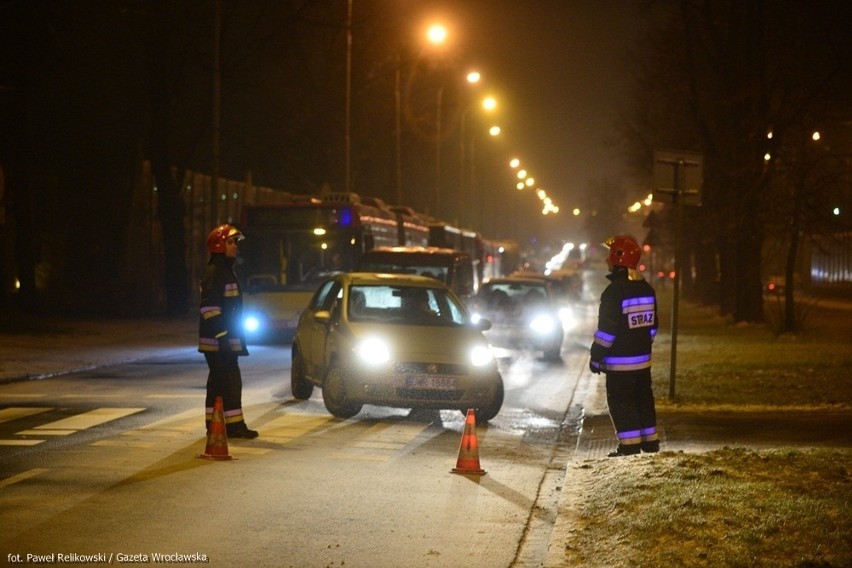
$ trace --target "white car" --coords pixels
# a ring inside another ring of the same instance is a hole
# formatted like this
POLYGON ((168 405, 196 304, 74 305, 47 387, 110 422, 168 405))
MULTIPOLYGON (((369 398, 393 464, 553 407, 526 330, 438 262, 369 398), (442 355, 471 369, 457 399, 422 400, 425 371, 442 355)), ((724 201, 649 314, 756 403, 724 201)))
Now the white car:
POLYGON ((503 382, 483 331, 490 325, 487 321, 474 324, 459 298, 444 284, 432 278, 400 274, 346 273, 333 276, 322 283, 300 318, 292 348, 291 388, 295 399, 309 399, 315 386, 321 387, 326 409, 336 417, 349 418, 359 413, 364 404, 408 408, 457 409, 464 413, 470 408, 476 409, 477 420, 488 421, 498 414, 504 399, 503 382))

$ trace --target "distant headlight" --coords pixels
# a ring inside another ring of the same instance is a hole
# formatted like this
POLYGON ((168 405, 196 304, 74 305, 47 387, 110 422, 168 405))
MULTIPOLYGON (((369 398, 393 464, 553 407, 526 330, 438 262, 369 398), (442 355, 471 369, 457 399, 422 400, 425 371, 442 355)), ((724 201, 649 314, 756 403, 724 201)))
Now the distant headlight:
POLYGON ((530 327, 535 333, 543 335, 552 333, 556 327, 556 322, 550 315, 538 315, 530 322, 530 327))
POLYGON ((385 341, 378 338, 366 338, 357 345, 355 351, 361 361, 372 365, 376 365, 386 363, 390 358, 390 350, 388 345, 385 341))
POLYGON ((490 364, 494 359, 492 352, 487 346, 479 345, 473 348, 470 353, 470 359, 473 366, 478 367, 484 366, 490 364))
POLYGON ((260 321, 258 317, 254 316, 248 316, 244 318, 243 324, 245 331, 249 333, 254 333, 260 329, 260 321))

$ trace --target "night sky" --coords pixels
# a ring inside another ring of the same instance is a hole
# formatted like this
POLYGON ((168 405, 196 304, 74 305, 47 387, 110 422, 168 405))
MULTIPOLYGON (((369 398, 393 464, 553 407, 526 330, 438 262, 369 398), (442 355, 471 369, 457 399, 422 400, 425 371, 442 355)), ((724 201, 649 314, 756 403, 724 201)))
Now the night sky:
POLYGON ((627 105, 630 74, 626 58, 640 31, 640 3, 620 0, 467 0, 459 2, 418 2, 424 17, 445 17, 458 37, 461 61, 467 57, 474 66, 481 64, 485 84, 494 88, 502 104, 494 119, 504 130, 503 144, 509 153, 516 154, 528 165, 530 171, 564 211, 574 206, 578 195, 586 189, 588 182, 619 173, 621 168, 613 149, 614 129, 618 109, 627 105))

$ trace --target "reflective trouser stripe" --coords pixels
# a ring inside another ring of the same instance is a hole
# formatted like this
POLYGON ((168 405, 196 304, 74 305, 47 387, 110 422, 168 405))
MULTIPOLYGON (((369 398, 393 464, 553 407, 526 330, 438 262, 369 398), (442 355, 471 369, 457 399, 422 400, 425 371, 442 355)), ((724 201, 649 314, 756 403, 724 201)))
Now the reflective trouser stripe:
POLYGON ((636 444, 640 443, 642 440, 640 430, 629 430, 631 431, 618 432, 617 435, 619 442, 625 445, 636 444))
POLYGON ((658 435, 657 432, 656 427, 652 427, 648 428, 640 429, 640 434, 642 441, 653 441, 658 439, 658 435))
MULTIPOLYGON (((224 412, 223 415, 225 423, 229 424, 244 421, 243 413, 241 408, 239 409, 230 410, 224 412)), ((205 410, 205 420, 209 422, 213 420, 213 407, 207 407, 205 410)))

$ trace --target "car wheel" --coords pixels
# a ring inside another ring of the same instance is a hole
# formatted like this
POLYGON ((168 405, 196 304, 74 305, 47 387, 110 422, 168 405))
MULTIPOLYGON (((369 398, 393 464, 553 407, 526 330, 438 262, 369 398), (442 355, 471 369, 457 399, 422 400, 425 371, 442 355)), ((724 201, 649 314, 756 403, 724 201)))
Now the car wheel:
POLYGON ((549 348, 544 350, 543 355, 545 360, 553 362, 561 360, 561 349, 564 339, 564 335, 560 335, 559 340, 555 342, 553 346, 549 348))
MULTIPOLYGON (((478 421, 487 422, 496 417, 502 406, 504 399, 504 387, 502 379, 498 377, 498 385, 493 399, 488 405, 481 407, 475 408, 476 417, 478 421)), ((467 415, 467 409, 461 409, 462 414, 467 415)))
POLYGON ((312 384, 308 382, 305 376, 305 364, 304 359, 299 349, 294 345, 292 352, 291 375, 291 390, 294 398, 298 400, 306 400, 310 398, 314 388, 312 384))
POLYGON ((552 362, 557 361, 561 359, 561 344, 559 347, 551 348, 544 351, 543 355, 545 360, 552 362))
POLYGON ((329 369, 323 384, 322 391, 324 403, 327 409, 333 416, 344 419, 353 417, 360 412, 362 405, 355 403, 349 401, 347 397, 345 377, 342 369, 337 363, 333 363, 329 369))

